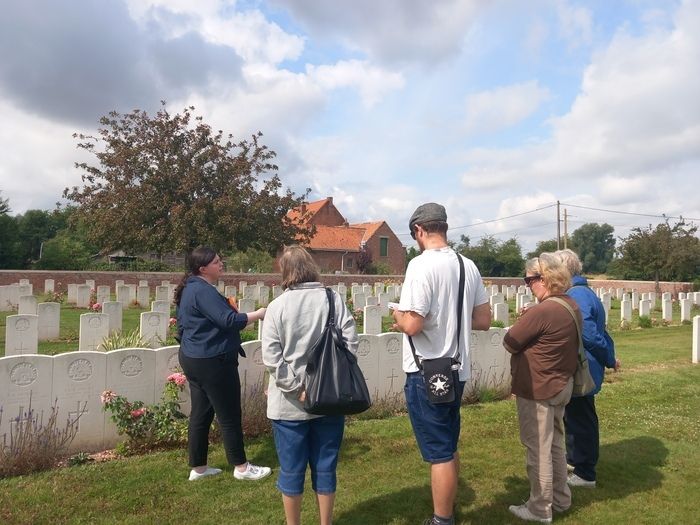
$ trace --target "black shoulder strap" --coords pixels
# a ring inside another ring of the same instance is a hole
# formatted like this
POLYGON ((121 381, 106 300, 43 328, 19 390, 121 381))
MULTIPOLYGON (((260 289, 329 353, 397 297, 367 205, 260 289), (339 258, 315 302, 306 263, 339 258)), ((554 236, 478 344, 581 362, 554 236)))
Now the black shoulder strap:
MULTIPOLYGON (((455 252, 456 253, 459 265, 459 279, 458 302, 457 312, 458 314, 457 323, 458 323, 456 335, 456 353, 455 358, 456 364, 460 364, 459 358, 460 354, 459 350, 461 338, 460 339, 461 331, 464 297, 465 275, 464 263, 460 254, 455 252)), ((411 336, 408 337, 409 342, 416 365, 421 372, 423 369, 421 362, 417 355, 413 341, 411 336)))
POLYGON ((328 316, 327 325, 331 326, 335 325, 335 312, 334 301, 331 289, 325 286, 325 290, 328 301, 329 307, 329 312, 328 316))

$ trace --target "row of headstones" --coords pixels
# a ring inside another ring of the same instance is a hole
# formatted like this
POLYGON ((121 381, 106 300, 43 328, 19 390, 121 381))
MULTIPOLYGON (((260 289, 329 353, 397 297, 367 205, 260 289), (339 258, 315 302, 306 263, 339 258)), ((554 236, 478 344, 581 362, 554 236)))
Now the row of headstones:
MULTIPOLYGON (((54 340, 60 337, 60 303, 38 303, 35 314, 22 314, 6 316, 5 356, 38 353, 38 341, 54 340)), ((104 339, 122 329, 123 303, 115 301, 110 301, 101 304, 102 313, 86 313, 80 315, 78 351, 97 351, 102 349, 104 339)), ((140 313, 139 333, 142 340, 150 347, 155 348, 163 345, 166 340, 170 319, 170 304, 165 301, 154 301, 151 311, 140 313)))
MULTIPOLYGON (((656 308, 656 294, 652 292, 639 295, 634 292, 631 294, 623 294, 621 301, 621 321, 631 322, 633 310, 638 310, 640 316, 650 316, 651 312, 656 308)), ((700 305, 700 292, 685 293, 680 292, 678 301, 680 308, 680 322, 691 321, 691 311, 693 305, 700 305)), ((662 319, 668 322, 672 321, 673 302, 672 296, 668 291, 662 294, 661 301, 662 319)))
MULTIPOLYGON (((59 412, 57 421, 73 420, 82 411, 78 424, 78 434, 72 444, 73 450, 87 450, 113 446, 118 440, 114 425, 101 409, 100 394, 108 389, 133 401, 140 400, 149 404, 159 401, 167 376, 171 373, 179 370, 178 346, 155 349, 123 349, 110 352, 79 352, 60 354, 56 356, 28 355, 0 358, 0 404, 6 416, 0 423, 0 439, 10 432, 10 426, 16 423, 15 416, 24 417, 30 398, 34 412, 47 414, 56 399, 59 412)), ((380 399, 401 393, 404 382, 402 367, 402 334, 387 333, 380 335, 363 335, 359 336, 358 360, 373 398, 380 399)), ((470 347, 470 363, 473 386, 507 387, 510 379, 509 356, 501 345, 505 329, 492 329, 488 332, 473 332, 470 347)), ((266 369, 262 361, 260 340, 242 344, 249 358, 240 360, 239 371, 243 390, 248 393, 258 390, 265 379, 266 369)), ((183 412, 189 413, 189 396, 186 390, 183 399, 183 412)))

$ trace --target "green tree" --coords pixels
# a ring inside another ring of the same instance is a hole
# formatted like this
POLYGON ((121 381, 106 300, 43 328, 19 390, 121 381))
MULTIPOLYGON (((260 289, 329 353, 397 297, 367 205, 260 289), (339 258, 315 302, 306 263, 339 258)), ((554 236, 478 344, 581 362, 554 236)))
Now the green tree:
POLYGON ((510 277, 523 274, 524 262, 522 254, 522 249, 516 239, 512 238, 506 241, 500 241, 492 236, 484 236, 477 245, 471 246, 469 237, 462 235, 459 243, 456 244, 455 249, 474 262, 482 275, 486 277, 510 277))
POLYGON ((414 258, 420 255, 420 251, 414 246, 410 246, 406 251, 406 267, 410 261, 414 258))
POLYGON ((695 279, 700 272, 700 241, 696 234, 699 227, 687 225, 682 218, 674 225, 670 225, 667 221, 654 227, 650 225, 646 228, 634 228, 628 237, 620 239, 622 245, 618 248, 619 258, 615 261, 614 268, 619 277, 626 279, 635 279, 654 280, 658 286, 658 281, 686 281, 695 279))
POLYGON ((0 197, 0 269, 18 269, 22 268, 22 259, 20 249, 19 235, 16 218, 9 215, 11 211, 9 204, 9 200, 0 197))
POLYGON ((234 141, 232 135, 213 130, 198 116, 193 116, 194 107, 185 108, 182 113, 171 115, 164 106, 152 117, 140 109, 124 115, 114 112, 101 118, 97 136, 74 135, 78 140, 77 147, 93 155, 98 163, 79 162, 75 166, 83 171, 83 187, 65 188, 64 197, 77 204, 76 216, 89 225, 89 238, 104 250, 122 249, 134 253, 149 252, 188 251, 200 244, 210 245, 222 251, 256 249, 274 253, 281 244, 307 240, 313 228, 300 226, 287 217, 287 211, 301 205, 309 191, 298 197, 289 189, 283 190, 276 166, 272 163, 275 153, 259 142, 263 134, 257 133, 248 140, 234 141))
POLYGON ((61 231, 54 237, 44 243, 41 259, 35 263, 34 267, 38 269, 83 270, 89 267, 92 261, 92 257, 93 253, 88 244, 69 228, 61 231))
POLYGON ((225 256, 226 266, 228 271, 239 272, 243 273, 247 272, 260 273, 270 273, 274 272, 275 266, 275 257, 264 251, 251 248, 245 251, 238 251, 225 256))
POLYGON ((8 199, 4 199, 0 196, 0 215, 2 215, 9 214, 11 210, 9 205, 9 201, 8 199))
POLYGON ((53 212, 44 210, 29 210, 23 214, 17 216, 18 233, 21 245, 21 256, 25 267, 29 267, 32 262, 39 259, 42 251, 42 244, 46 241, 52 238, 61 230, 67 228, 67 220, 72 210, 68 208, 54 210, 53 212))
POLYGON ((370 273, 370 268, 371 270, 373 260, 371 250, 365 246, 362 246, 359 252, 357 257, 356 262, 357 269, 360 274, 365 274, 370 273))
POLYGON ((557 243, 556 239, 550 239, 552 240, 539 241, 533 251, 527 253, 526 258, 529 259, 537 257, 544 252, 553 252, 557 251, 557 243))
POLYGON ((593 273, 605 273, 609 264, 613 257, 615 252, 615 239, 613 235, 614 229, 611 225, 607 224, 587 223, 578 228, 572 233, 570 246, 578 255, 583 267, 583 272, 588 274, 593 273))

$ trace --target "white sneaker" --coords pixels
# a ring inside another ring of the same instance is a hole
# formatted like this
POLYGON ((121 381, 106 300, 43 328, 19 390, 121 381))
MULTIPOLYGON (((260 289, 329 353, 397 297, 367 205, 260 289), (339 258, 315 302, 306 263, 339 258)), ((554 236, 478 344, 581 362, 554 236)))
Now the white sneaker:
POLYGON ((542 518, 535 515, 527 508, 526 503, 521 505, 513 505, 509 506, 509 511, 517 517, 526 521, 533 521, 543 523, 551 523, 553 519, 549 518, 542 518))
POLYGON ((242 480, 257 480, 262 479, 271 474, 271 468, 267 467, 259 466, 254 465, 249 462, 245 471, 240 471, 236 468, 234 468, 234 475, 235 479, 242 480))
POLYGON ((568 477, 567 482, 570 487, 574 487, 595 488, 596 486, 596 480, 590 481, 584 479, 573 473, 568 477))
POLYGON ((192 481, 200 479, 207 476, 219 475, 222 471, 221 469, 210 467, 208 467, 205 471, 201 473, 197 473, 194 469, 192 469, 189 476, 189 480, 192 481))

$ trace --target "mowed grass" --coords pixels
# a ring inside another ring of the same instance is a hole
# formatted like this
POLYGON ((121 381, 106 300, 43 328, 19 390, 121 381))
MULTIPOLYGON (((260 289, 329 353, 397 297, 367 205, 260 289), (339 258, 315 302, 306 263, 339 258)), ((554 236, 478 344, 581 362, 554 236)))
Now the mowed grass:
MULTIPOLYGON (((572 510, 554 518, 557 524, 694 524, 699 522, 697 497, 700 491, 700 366, 690 364, 691 326, 684 325, 635 331, 615 331, 614 337, 623 368, 619 373, 609 373, 603 391, 596 397, 601 426, 601 452, 597 490, 574 489, 572 510)), ((223 475, 194 483, 187 481, 186 451, 182 449, 45 472, 0 481, 0 523, 121 523, 284 524, 280 495, 274 486, 276 474, 258 483, 234 481, 220 445, 211 448, 210 464, 226 469, 223 475)), ((349 420, 339 464, 335 524, 417 524, 431 513, 428 466, 421 461, 406 415, 379 420, 349 420)), ((462 407, 461 476, 456 514, 458 524, 499 524, 522 523, 508 513, 507 506, 525 501, 528 491, 523 448, 519 442, 514 401, 508 400, 462 407)), ((266 436, 248 441, 247 452, 252 461, 279 469, 272 439, 266 436)), ((304 524, 317 522, 314 501, 308 478, 303 507, 304 524)))

